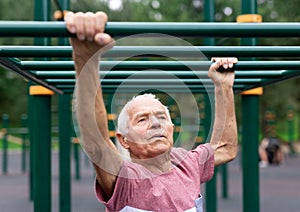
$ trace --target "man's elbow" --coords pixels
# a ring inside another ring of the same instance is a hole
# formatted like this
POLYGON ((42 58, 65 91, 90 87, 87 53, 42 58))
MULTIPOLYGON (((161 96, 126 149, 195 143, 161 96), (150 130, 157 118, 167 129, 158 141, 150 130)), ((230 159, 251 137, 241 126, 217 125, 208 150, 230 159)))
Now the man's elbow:
POLYGON ((222 148, 215 150, 215 164, 216 166, 221 165, 225 163, 227 163, 235 159, 237 155, 238 151, 238 149, 237 145, 226 145, 222 148))
POLYGON ((225 143, 227 143, 225 147, 225 151, 227 154, 227 159, 228 161, 226 162, 229 162, 235 159, 238 153, 238 138, 236 130, 235 133, 230 137, 229 138, 228 142, 225 143))
POLYGON ((227 159, 226 163, 231 161, 235 159, 237 155, 238 151, 238 149, 237 145, 235 145, 231 147, 230 148, 227 152, 227 159))

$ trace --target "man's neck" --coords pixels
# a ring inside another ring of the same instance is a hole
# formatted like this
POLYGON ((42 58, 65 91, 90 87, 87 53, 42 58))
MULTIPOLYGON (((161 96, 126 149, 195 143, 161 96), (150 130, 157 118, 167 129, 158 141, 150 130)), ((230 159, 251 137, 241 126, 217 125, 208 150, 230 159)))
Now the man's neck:
POLYGON ((165 153, 152 158, 146 159, 140 159, 132 158, 133 163, 137 163, 143 166, 153 173, 155 174, 159 174, 170 171, 172 169, 173 165, 170 158, 170 152, 167 152, 165 153))

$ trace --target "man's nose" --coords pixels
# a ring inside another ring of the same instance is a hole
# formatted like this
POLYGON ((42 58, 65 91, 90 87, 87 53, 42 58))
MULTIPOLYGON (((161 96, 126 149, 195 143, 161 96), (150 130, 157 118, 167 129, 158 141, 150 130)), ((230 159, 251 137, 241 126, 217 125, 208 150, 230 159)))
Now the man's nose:
POLYGON ((157 128, 161 126, 161 124, 159 120, 156 116, 151 116, 150 119, 150 127, 153 128, 157 128))

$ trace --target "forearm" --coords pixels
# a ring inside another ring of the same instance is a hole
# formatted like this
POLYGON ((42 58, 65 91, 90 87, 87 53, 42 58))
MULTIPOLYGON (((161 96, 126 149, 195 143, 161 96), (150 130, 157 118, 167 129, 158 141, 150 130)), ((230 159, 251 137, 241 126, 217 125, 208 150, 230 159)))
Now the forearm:
POLYGON ((227 162, 235 158, 237 151, 237 131, 235 111, 234 102, 234 96, 232 86, 219 84, 215 88, 215 117, 213 130, 211 139, 211 143, 215 151, 215 165, 219 165, 227 162))
POLYGON ((107 116, 106 110, 103 101, 102 92, 99 79, 99 61, 98 57, 94 59, 87 61, 81 58, 74 57, 76 72, 76 76, 77 80, 76 85, 76 93, 77 109, 76 109, 78 121, 81 137, 83 140, 83 144, 89 144, 85 147, 87 151, 88 150, 93 151, 95 145, 103 145, 104 142, 110 146, 108 147, 115 149, 114 145, 110 140, 108 131, 107 116))
POLYGON ((78 124, 80 131, 80 142, 86 152, 93 163, 97 174, 97 180, 104 189, 107 194, 112 192, 113 181, 115 180, 121 166, 122 161, 117 149, 109 137, 107 117, 106 109, 103 100, 102 91, 99 79, 99 59, 97 58, 93 61, 89 60, 89 62, 84 65, 81 60, 74 59, 76 66, 77 79, 76 88, 76 109, 78 124))

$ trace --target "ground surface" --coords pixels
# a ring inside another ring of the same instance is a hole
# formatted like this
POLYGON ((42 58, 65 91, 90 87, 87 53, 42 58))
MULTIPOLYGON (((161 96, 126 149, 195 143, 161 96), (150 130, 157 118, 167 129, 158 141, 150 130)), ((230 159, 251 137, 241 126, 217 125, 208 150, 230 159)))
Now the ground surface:
MULTIPOLYGON (((293 212, 299 212, 300 204, 300 157, 295 156, 291 157, 289 155, 281 166, 260 168, 260 212, 280 212, 284 211, 293 212)), ((0 212, 11 212, 20 211, 29 212, 33 211, 33 203, 29 201, 28 173, 21 173, 21 156, 19 152, 10 152, 8 160, 8 171, 7 175, 0 174, 0 212)), ((94 195, 93 188, 94 173, 90 165, 82 153, 81 158, 81 176, 80 180, 75 180, 74 167, 74 160, 72 163, 72 212, 100 212, 104 211, 103 206, 97 202, 94 195)), ((220 194, 218 199, 218 211, 223 212, 242 212, 242 172, 240 166, 239 157, 231 162, 228 167, 229 183, 229 195, 228 199, 223 199, 220 194)), ((54 152, 52 156, 52 212, 59 212, 58 199, 58 160, 57 153, 54 152)), ((2 166, 2 155, 0 152, 0 166, 2 166)), ((217 193, 220 193, 220 186, 217 193)))

